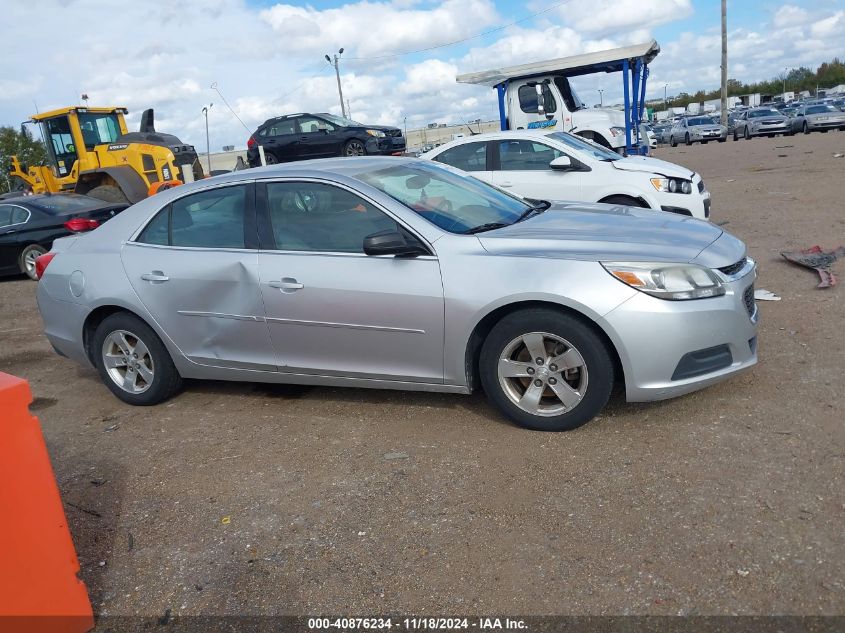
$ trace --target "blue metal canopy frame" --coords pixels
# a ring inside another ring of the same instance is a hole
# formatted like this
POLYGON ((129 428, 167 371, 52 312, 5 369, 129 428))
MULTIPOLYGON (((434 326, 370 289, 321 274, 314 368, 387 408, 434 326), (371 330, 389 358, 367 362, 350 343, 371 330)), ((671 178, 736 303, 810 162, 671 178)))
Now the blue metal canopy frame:
POLYGON ((505 99, 509 82, 514 79, 521 79, 550 74, 556 74, 569 77, 601 73, 622 72, 625 127, 625 150, 627 154, 648 154, 648 140, 642 138, 640 126, 646 113, 645 102, 646 87, 649 74, 648 64, 661 50, 655 41, 645 45, 617 49, 517 67, 461 76, 458 80, 467 83, 485 83, 496 86, 501 130, 508 130, 508 125, 505 99), (623 55, 616 59, 614 53, 623 55))

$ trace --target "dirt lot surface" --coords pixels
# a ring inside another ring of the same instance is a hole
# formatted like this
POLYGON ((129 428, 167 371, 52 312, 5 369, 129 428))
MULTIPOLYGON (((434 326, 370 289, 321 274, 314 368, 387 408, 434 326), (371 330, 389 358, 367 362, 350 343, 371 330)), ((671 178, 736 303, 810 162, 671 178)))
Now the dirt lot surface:
MULTIPOLYGON (((845 132, 661 149, 656 155, 700 171, 714 197, 713 220, 745 240, 760 266, 758 285, 781 296, 783 301, 761 303, 760 363, 749 373, 679 400, 630 406, 617 397, 599 419, 572 433, 548 434, 523 431, 503 421, 478 393, 472 397, 344 389, 257 386, 252 384, 192 383, 171 402, 152 408, 132 408, 116 400, 91 371, 55 355, 41 332, 33 282, 19 279, 0 280, 0 370, 29 379, 36 399, 31 409, 40 417, 95 611, 102 615, 129 614, 368 614, 394 612, 425 614, 845 614, 845 448, 843 379, 845 286, 819 291, 815 274, 782 261, 778 252, 819 244, 828 249, 845 243, 845 157, 845 132)), ((845 261, 834 265, 845 279, 845 261)))

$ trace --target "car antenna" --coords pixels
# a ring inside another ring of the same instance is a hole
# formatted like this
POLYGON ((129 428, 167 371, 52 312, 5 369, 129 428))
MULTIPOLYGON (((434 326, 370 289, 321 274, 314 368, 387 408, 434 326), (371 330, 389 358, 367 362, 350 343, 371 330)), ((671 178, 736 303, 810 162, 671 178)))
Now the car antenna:
MULTIPOLYGON (((471 136, 477 135, 481 133, 480 131, 477 132, 473 130, 468 121, 464 119, 463 119, 466 126, 469 129, 471 136)), ((480 130, 480 126, 479 129, 480 130)))

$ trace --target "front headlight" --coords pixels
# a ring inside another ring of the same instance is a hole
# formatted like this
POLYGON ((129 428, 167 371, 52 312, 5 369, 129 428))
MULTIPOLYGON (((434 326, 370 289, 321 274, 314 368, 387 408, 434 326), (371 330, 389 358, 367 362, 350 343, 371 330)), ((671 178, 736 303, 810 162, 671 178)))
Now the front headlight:
POLYGON ((625 133, 625 128, 623 127, 611 127, 610 130, 611 134, 615 137, 624 135, 625 133))
POLYGON ((656 190, 660 192, 691 194, 692 190, 692 182, 689 180, 675 178, 655 177, 650 179, 651 183, 656 190))
POLYGON ((381 138, 386 136, 384 132, 377 130, 367 129, 369 130, 366 130, 367 134, 379 138, 381 138))
POLYGON ((689 264, 621 262, 602 262, 602 266, 616 279, 638 290, 655 297, 667 300, 686 300, 707 298, 725 295, 725 289, 721 282, 711 270, 701 266, 689 264))

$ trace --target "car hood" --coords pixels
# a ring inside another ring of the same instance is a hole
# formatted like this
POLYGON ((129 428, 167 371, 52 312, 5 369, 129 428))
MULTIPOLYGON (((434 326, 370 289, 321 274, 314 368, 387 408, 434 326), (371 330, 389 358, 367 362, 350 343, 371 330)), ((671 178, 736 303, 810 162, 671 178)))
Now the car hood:
POLYGON ((642 156, 629 156, 618 160, 615 160, 611 163, 615 169, 632 172, 642 172, 650 174, 655 174, 667 177, 690 179, 694 172, 682 166, 662 160, 654 158, 642 156))
POLYGON ((482 245, 489 253, 500 255, 604 261, 640 261, 691 262, 712 268, 724 267, 736 263, 745 255, 746 248, 743 242, 708 222, 666 212, 612 205, 556 202, 545 212, 518 223, 497 230, 476 234, 482 245))
POLYGON ((725 128, 719 124, 713 123, 711 124, 690 125, 689 128, 700 132, 713 130, 721 132, 725 130, 725 128))
POLYGON ((788 118, 782 115, 768 115, 763 117, 756 117, 749 119, 749 122, 753 124, 762 124, 760 123, 773 124, 778 123, 780 124, 788 122, 788 118))
POLYGON ((805 118, 812 120, 818 119, 822 117, 829 120, 830 119, 836 120, 845 119, 845 113, 841 112, 824 112, 822 113, 818 113, 806 114, 805 118))
POLYGON ((386 132, 392 132, 401 131, 401 129, 396 127, 391 126, 371 125, 362 125, 363 128, 376 130, 386 132))

